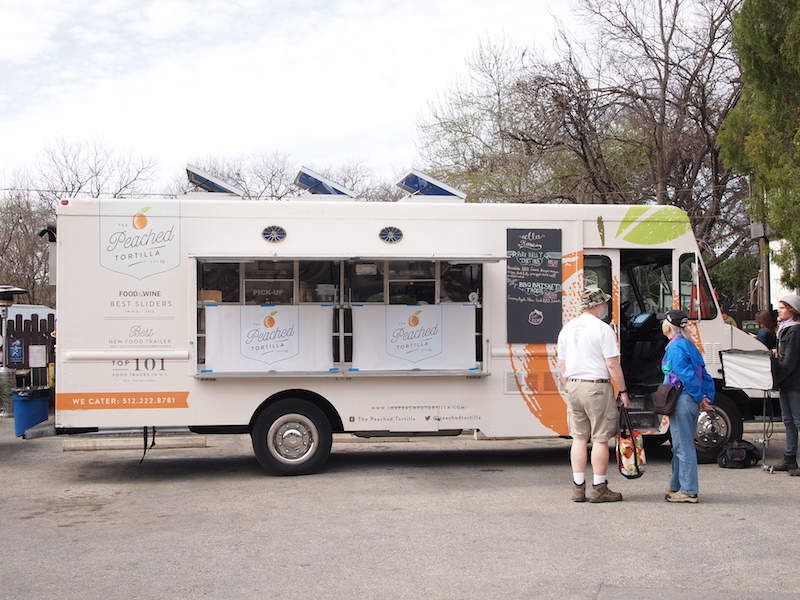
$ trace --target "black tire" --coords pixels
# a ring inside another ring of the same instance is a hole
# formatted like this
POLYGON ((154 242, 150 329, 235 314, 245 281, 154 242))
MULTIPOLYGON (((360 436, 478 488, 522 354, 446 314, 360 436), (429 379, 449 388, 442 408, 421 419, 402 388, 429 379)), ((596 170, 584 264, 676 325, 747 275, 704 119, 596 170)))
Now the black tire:
POLYGON ((308 401, 296 399, 281 400, 270 406, 257 417, 253 425, 251 436, 254 452, 260 464, 269 472, 276 475, 302 475, 317 472, 325 463, 330 453, 332 442, 332 429, 329 421, 320 409, 308 401))
POLYGON ((740 411, 733 401, 724 394, 716 393, 714 401, 714 410, 708 412, 700 411, 695 439, 698 463, 715 463, 725 444, 737 439, 741 439, 743 431, 743 424, 740 411))

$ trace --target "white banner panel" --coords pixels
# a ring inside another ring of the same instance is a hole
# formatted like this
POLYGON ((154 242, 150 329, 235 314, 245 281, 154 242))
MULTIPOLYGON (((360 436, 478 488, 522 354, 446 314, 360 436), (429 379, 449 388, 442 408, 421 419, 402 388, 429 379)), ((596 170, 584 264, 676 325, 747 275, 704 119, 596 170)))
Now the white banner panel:
POLYGON ((721 351, 720 356, 722 365, 724 386, 734 388, 763 390, 767 391, 777 389, 774 383, 772 369, 772 358, 769 350, 753 350, 749 351, 732 349, 721 351))
POLYGON ((333 368, 332 351, 332 322, 333 310, 331 306, 245 306, 207 305, 206 310, 206 362, 204 371, 221 372, 314 371, 328 371, 333 368))
POLYGON ((360 371, 381 370, 469 370, 478 366, 475 360, 475 306, 471 304, 444 304, 440 305, 353 305, 353 354, 352 367, 360 371))

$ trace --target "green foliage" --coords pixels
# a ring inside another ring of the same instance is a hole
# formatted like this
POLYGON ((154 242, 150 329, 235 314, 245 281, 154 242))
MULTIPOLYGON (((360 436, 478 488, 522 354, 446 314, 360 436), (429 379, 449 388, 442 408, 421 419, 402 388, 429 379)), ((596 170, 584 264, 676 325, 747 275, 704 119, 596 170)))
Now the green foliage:
POLYGON ((800 277, 794 266, 800 249, 800 192, 796 189, 800 174, 800 0, 745 0, 734 21, 734 45, 742 70, 741 79, 744 85, 740 101, 725 121, 719 140, 724 160, 733 167, 751 175, 753 190, 750 211, 753 219, 767 224, 775 237, 787 241, 773 259, 785 269, 784 284, 796 288, 800 283, 800 277))
POLYGON ((739 302, 746 302, 748 296, 750 281, 758 275, 760 266, 759 256, 752 254, 731 258, 718 264, 708 271, 713 285, 719 297, 720 304, 725 308, 739 302))

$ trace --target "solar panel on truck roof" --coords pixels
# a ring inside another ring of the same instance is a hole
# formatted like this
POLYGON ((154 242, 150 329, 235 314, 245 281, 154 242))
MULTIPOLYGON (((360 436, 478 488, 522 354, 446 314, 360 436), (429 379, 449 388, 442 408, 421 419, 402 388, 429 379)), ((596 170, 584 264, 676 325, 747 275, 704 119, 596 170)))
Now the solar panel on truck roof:
POLYGON ((209 192, 233 194, 239 196, 243 196, 244 192, 238 188, 207 173, 190 164, 186 166, 187 177, 191 183, 209 192))
POLYGON ((450 196, 462 199, 466 199, 466 193, 449 186, 425 173, 412 169, 401 181, 397 183, 397 186, 406 191, 411 195, 444 196, 450 196))
POLYGON ((341 185, 332 181, 317 173, 305 167, 302 166, 294 182, 299 187, 307 191, 312 194, 341 195, 351 197, 355 197, 356 193, 341 185))

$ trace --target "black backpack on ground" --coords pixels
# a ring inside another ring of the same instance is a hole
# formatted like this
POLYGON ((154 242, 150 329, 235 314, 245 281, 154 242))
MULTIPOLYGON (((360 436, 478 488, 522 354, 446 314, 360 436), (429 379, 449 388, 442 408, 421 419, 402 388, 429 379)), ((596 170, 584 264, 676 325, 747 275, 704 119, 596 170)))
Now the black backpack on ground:
POLYGON ((725 445, 717 460, 719 466, 725 468, 746 468, 756 465, 762 458, 761 453, 757 447, 753 444, 744 440, 739 439, 725 445))

